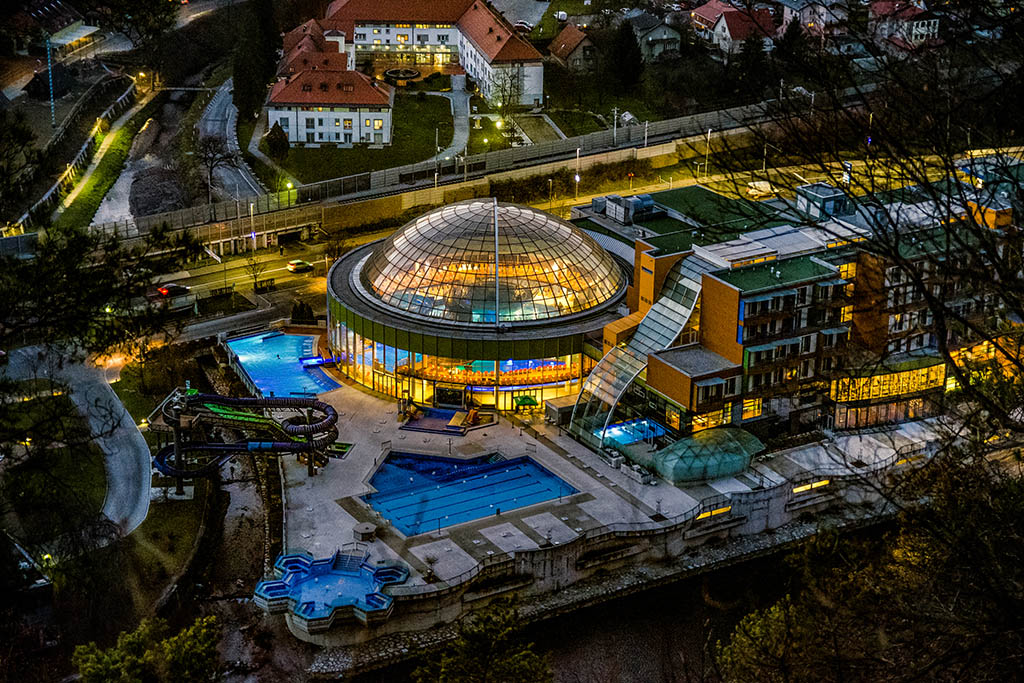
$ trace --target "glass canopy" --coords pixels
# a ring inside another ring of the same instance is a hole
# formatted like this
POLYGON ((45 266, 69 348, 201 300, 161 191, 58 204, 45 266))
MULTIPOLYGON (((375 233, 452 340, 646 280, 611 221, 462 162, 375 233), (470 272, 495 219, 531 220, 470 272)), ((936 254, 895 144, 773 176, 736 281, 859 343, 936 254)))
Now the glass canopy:
POLYGON ((624 284, 624 274, 609 254, 592 239, 572 225, 546 213, 523 206, 483 200, 471 200, 442 207, 413 220, 377 247, 365 264, 360 275, 364 287, 393 308, 430 318, 470 323, 509 323, 544 320, 585 311, 614 297, 624 284))

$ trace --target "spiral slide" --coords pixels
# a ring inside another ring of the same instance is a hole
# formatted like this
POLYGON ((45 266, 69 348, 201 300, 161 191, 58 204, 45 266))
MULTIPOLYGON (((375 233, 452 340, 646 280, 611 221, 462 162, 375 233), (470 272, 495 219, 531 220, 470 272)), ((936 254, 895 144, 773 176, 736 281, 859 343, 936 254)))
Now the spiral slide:
MULTIPOLYGON (((205 462, 180 469, 173 465, 174 449, 173 443, 161 449, 153 459, 154 467, 164 475, 174 477, 210 476, 225 462, 240 453, 251 452, 281 454, 324 450, 337 440, 337 411, 330 405, 313 398, 239 398, 189 392, 183 396, 184 403, 178 402, 182 415, 199 414, 204 410, 220 417, 231 415, 233 410, 258 409, 282 409, 311 410, 323 417, 308 424, 298 424, 288 421, 281 423, 251 413, 247 419, 241 412, 233 413, 238 418, 252 422, 254 427, 271 423, 288 437, 289 441, 245 441, 230 443, 189 442, 181 445, 183 455, 191 453, 208 453, 211 457, 205 462)), ((175 418, 170 409, 176 402, 166 401, 163 408, 164 416, 169 425, 175 418)))

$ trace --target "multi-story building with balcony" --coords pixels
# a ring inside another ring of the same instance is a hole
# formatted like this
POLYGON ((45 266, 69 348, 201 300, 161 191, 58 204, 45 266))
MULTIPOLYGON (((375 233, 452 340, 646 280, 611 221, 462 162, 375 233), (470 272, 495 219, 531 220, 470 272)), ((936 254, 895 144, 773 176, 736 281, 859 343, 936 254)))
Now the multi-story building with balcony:
MULTIPOLYGON (((570 433, 594 448, 614 450, 667 476, 672 469, 658 465, 677 451, 690 453, 704 430, 722 426, 738 427, 762 438, 819 429, 850 429, 909 421, 941 412, 945 392, 953 386, 940 345, 966 357, 985 355, 984 342, 965 332, 970 326, 936 327, 928 297, 939 297, 960 320, 981 321, 995 312, 991 297, 972 292, 944 267, 959 256, 948 242, 958 222, 969 217, 996 230, 1009 223, 1013 208, 995 196, 967 189, 967 202, 907 201, 869 207, 830 185, 814 184, 797 189, 797 211, 774 213, 750 202, 743 210, 758 218, 708 226, 665 203, 652 217, 634 219, 634 278, 627 299, 630 314, 605 327, 603 355, 585 382, 570 423, 570 433), (898 239, 895 249, 879 249, 879 239, 898 239), (753 223, 747 228, 735 228, 736 222, 753 223)), ((600 210, 587 212, 587 221, 601 221, 600 210)), ((619 228, 608 219, 603 220, 608 234, 619 228)))

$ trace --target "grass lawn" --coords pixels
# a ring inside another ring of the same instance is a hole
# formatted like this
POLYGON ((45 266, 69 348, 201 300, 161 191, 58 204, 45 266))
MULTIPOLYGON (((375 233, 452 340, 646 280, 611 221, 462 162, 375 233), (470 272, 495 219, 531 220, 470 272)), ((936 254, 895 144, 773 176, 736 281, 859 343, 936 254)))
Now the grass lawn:
POLYGON ((584 0, 552 0, 549 6, 540 20, 529 35, 531 40, 551 40, 558 34, 562 27, 555 18, 555 14, 559 11, 565 11, 569 16, 595 13, 597 11, 593 5, 584 5, 584 0))
POLYGON ((475 123, 471 122, 468 149, 468 155, 478 154, 507 148, 511 146, 506 138, 500 134, 495 121, 485 117, 480 117, 480 129, 476 128, 475 123))
POLYGON ((106 480, 103 452, 91 441, 90 428, 67 396, 46 396, 4 406, 0 415, 6 435, 0 436, 0 441, 7 441, 10 434, 24 435, 30 439, 31 451, 28 456, 15 462, 4 473, 3 490, 27 538, 38 543, 46 542, 64 533, 79 529, 87 520, 93 519, 102 507, 106 493, 106 480))
POLYGON ((162 92, 127 121, 121 129, 108 135, 114 135, 113 140, 92 174, 83 184, 80 191, 72 203, 58 217, 54 223, 55 227, 80 225, 85 226, 90 224, 103 198, 119 177, 126 161, 134 138, 148 118, 156 114, 164 99, 162 92))
POLYGON ((400 89, 399 93, 406 91, 412 92, 419 91, 450 91, 452 87, 450 75, 434 72, 421 79, 407 83, 407 85, 400 89))
POLYGON ((552 120, 567 137, 573 137, 599 131, 605 129, 602 123, 592 114, 588 112, 564 110, 548 111, 547 113, 552 120))
POLYGON ((438 96, 416 96, 400 95, 395 98, 393 117, 393 139, 391 145, 380 149, 372 149, 362 146, 345 149, 328 146, 317 148, 293 147, 282 166, 302 182, 308 183, 430 160, 435 153, 435 126, 438 130, 438 144, 443 148, 451 143, 453 128, 449 99, 438 96))
POLYGON ((535 143, 559 140, 559 136, 543 118, 538 116, 516 116, 514 119, 516 123, 530 140, 535 143))

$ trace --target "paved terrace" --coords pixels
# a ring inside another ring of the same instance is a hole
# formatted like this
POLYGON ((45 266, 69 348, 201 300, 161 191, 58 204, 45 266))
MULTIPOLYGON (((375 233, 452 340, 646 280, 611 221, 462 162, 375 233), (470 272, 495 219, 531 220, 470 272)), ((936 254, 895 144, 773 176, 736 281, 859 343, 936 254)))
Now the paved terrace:
POLYGON ((481 560, 495 555, 537 548, 549 538, 552 544, 563 544, 585 530, 611 524, 647 522, 667 518, 664 524, 696 507, 705 498, 770 487, 787 481, 808 482, 831 476, 862 474, 897 462, 900 450, 935 438, 942 426, 934 419, 869 433, 839 436, 824 444, 809 444, 760 458, 747 472, 704 483, 676 487, 659 480, 656 485, 642 485, 607 465, 599 456, 552 426, 544 424, 540 414, 526 420, 535 424, 524 431, 502 418, 498 424, 450 437, 424 433, 400 431, 395 404, 348 384, 319 396, 339 409, 339 440, 355 444, 345 460, 333 460, 317 476, 307 479, 305 466, 290 457, 282 461, 286 492, 285 547, 306 549, 322 558, 353 539, 353 527, 360 522, 378 523, 381 536, 370 545, 371 559, 401 560, 411 567, 410 585, 423 584, 428 555, 436 559, 433 569, 439 580, 449 580, 473 568, 481 560), (578 490, 574 495, 409 537, 383 525, 374 511, 357 497, 372 491, 367 483, 382 458, 382 442, 391 441, 392 450, 450 456, 470 458, 497 451, 509 458, 528 455, 578 490))

